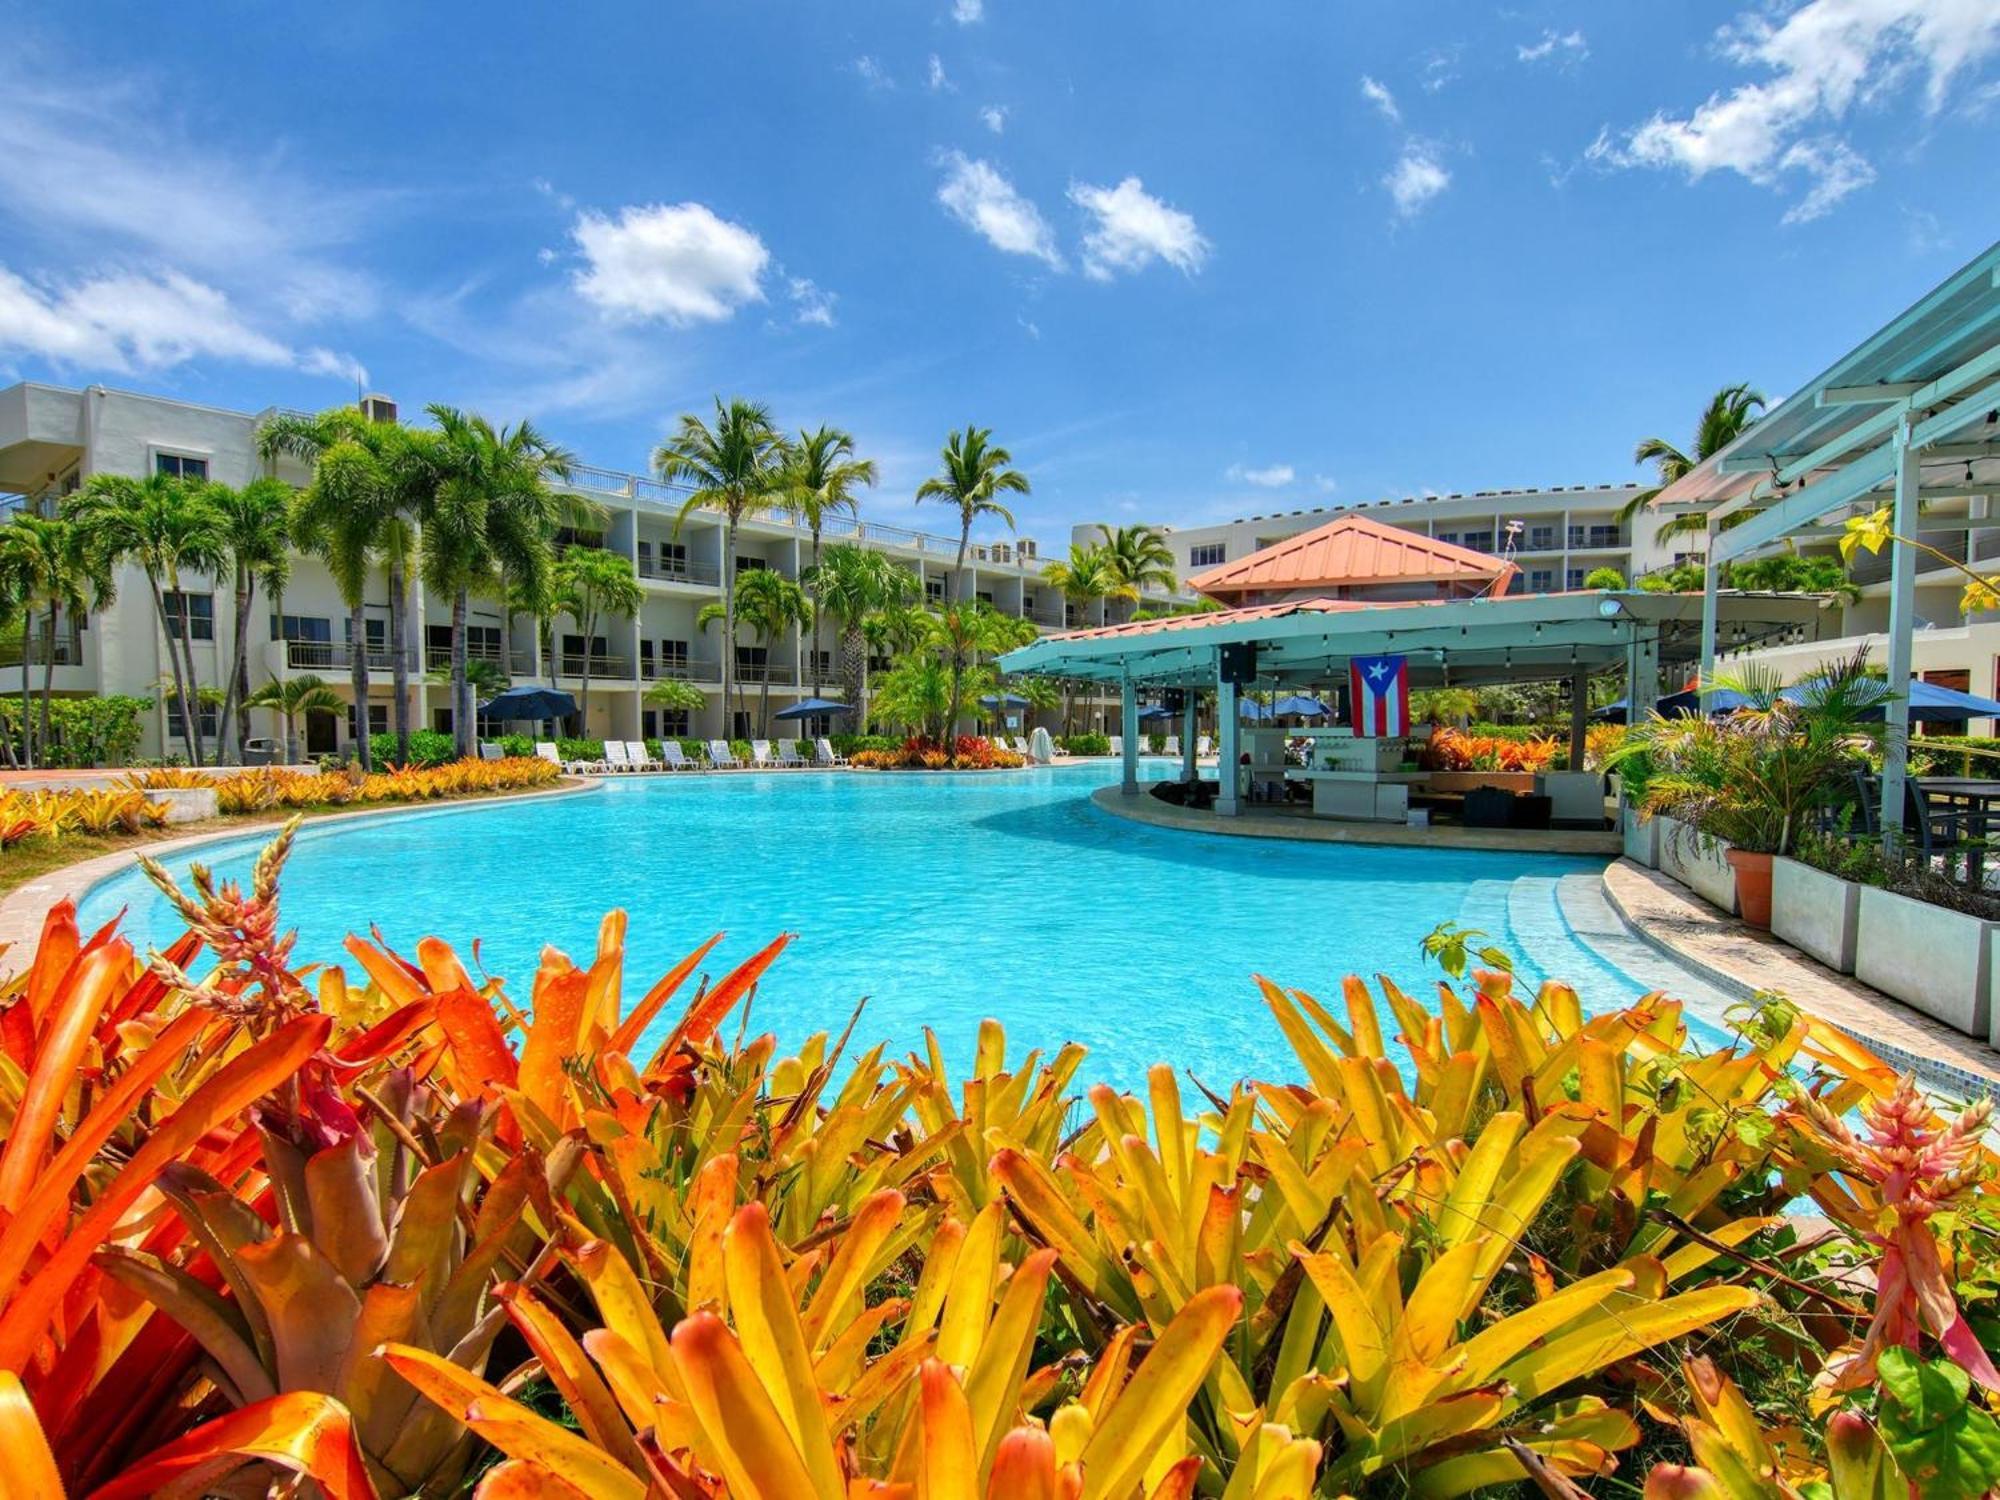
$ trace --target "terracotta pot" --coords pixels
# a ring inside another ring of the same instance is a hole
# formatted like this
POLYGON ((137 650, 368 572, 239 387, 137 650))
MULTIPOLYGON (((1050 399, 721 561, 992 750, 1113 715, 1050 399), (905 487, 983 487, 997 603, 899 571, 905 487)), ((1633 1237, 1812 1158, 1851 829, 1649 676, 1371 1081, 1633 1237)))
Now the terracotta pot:
POLYGON ((1767 930, 1771 924, 1772 902, 1773 854, 1753 852, 1731 847, 1725 851, 1725 857, 1735 873, 1739 913, 1745 924, 1767 930))

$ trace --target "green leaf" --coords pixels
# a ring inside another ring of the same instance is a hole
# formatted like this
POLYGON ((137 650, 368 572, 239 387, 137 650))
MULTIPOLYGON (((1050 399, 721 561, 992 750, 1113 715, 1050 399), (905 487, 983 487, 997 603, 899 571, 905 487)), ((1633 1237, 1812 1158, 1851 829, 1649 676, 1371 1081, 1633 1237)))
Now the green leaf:
POLYGON ((1904 1474, 1927 1500, 1976 1500, 2000 1484, 2000 1422, 1969 1401, 1969 1374, 1951 1360, 1921 1361, 1900 1346, 1883 1351, 1878 1368, 1884 1392, 1879 1425, 1884 1439, 1904 1474))

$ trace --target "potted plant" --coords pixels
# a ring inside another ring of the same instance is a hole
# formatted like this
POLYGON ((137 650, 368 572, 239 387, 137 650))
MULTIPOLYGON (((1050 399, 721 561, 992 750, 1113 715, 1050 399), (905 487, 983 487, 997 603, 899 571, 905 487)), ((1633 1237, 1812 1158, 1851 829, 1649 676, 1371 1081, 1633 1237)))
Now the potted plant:
POLYGON ((1667 817, 1684 826, 1669 836, 1677 842, 1691 835, 1705 853, 1720 850, 1734 873, 1737 905, 1746 924, 1770 927, 1773 858, 1791 853, 1801 835, 1819 820, 1855 766, 1865 719, 1890 697, 1886 683, 1869 674, 1865 652, 1858 652, 1796 688, 1784 689, 1773 669, 1753 664, 1734 675, 1712 679, 1712 687, 1740 695, 1744 705, 1723 716, 1655 717, 1637 729, 1615 755, 1620 764, 1645 754, 1648 769, 1639 806, 1641 818, 1667 817))

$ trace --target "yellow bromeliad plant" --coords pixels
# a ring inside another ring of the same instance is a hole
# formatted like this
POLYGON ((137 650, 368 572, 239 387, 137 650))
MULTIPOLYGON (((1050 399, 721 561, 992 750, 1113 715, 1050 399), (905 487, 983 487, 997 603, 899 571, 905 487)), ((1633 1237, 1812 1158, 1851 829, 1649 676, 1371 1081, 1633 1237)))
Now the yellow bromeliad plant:
POLYGON ((0 1436, 27 1494, 273 1492, 764 1500, 871 1495, 926 1500, 1304 1500, 1308 1495, 1461 1494, 1526 1480, 1564 1497, 1611 1482, 1668 1496, 1878 1496, 1931 1473, 1939 1389, 1968 1451, 1999 1430, 1974 1383, 1981 1323, 1909 1310, 1952 1279, 1977 1307, 1991 1187, 1976 1114, 1952 1126, 1855 1042, 1775 1003, 1744 1017, 1734 1045, 1697 1053, 1677 1003, 1660 996, 1594 1016, 1561 984, 1524 996, 1498 971, 1420 1003, 1391 984, 1346 983, 1339 1007, 1263 982, 1262 997, 1297 1060, 1289 1078, 1211 1087, 1156 1067, 1140 1097, 1078 1083, 1081 1049, 1009 1057, 1002 1027, 988 1022, 962 1077, 933 1038, 906 1058, 825 1033, 783 1057, 770 1036, 722 1037, 787 939, 710 980, 711 939, 627 1003, 623 914, 608 916, 585 963, 550 950, 521 987, 473 974, 445 944, 351 937, 342 967, 300 968, 277 918, 281 838, 243 892, 201 873, 176 900, 189 936, 143 962, 110 930, 85 939, 60 907, 32 958, 0 995, 0 1436), (1783 1214, 1809 1194, 1848 1227, 1833 1250, 1801 1255, 1783 1214), (1900 1198, 1892 1158, 1907 1145, 1927 1175, 1900 1198), (1879 1254, 1885 1303, 1868 1306, 1861 1271, 1879 1254), (1667 1461, 1629 1473, 1642 1446, 1667 1461))

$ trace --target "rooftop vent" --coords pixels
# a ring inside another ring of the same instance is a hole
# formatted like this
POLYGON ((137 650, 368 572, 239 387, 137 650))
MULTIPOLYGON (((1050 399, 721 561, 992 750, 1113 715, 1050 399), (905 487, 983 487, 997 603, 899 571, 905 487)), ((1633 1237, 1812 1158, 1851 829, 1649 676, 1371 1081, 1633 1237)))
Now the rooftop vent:
POLYGON ((396 404, 390 397, 377 393, 370 393, 361 397, 359 405, 364 417, 373 422, 393 423, 398 420, 398 409, 396 404))

